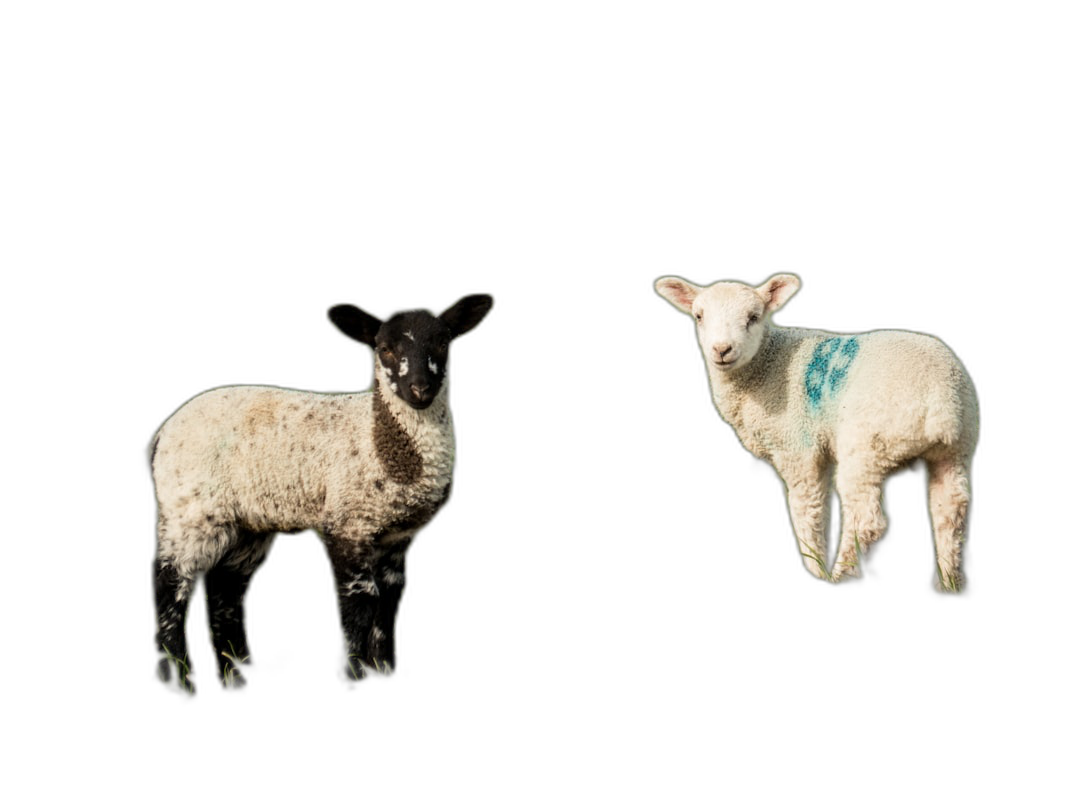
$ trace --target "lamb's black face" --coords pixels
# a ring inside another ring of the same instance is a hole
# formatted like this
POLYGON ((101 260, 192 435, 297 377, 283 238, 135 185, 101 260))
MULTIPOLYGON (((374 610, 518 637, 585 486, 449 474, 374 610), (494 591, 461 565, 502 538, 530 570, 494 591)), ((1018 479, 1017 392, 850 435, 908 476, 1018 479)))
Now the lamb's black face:
POLYGON ((397 314, 383 324, 375 337, 375 360, 380 366, 389 390, 415 409, 427 409, 441 389, 446 372, 449 345, 453 336, 449 326, 428 311, 412 311, 397 314))
POLYGON ((450 341, 474 328, 486 315, 494 302, 489 295, 468 295, 438 316, 422 310, 398 313, 385 322, 352 305, 338 305, 330 309, 329 317, 340 330, 353 339, 366 344, 375 350, 376 372, 393 394, 415 409, 423 409, 431 405, 441 389, 445 377, 450 341))

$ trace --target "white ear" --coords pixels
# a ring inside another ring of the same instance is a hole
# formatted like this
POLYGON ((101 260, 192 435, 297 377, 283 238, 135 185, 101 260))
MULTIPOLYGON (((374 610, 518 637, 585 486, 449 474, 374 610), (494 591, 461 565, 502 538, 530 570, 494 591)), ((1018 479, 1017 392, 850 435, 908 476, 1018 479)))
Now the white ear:
POLYGON ((683 312, 689 313, 694 300, 700 292, 702 288, 678 277, 670 276, 658 279, 654 285, 657 293, 683 312))
POLYGON ((756 290, 765 302, 767 313, 774 312, 783 306, 800 288, 800 281, 797 276, 790 274, 779 274, 772 277, 760 286, 756 290))

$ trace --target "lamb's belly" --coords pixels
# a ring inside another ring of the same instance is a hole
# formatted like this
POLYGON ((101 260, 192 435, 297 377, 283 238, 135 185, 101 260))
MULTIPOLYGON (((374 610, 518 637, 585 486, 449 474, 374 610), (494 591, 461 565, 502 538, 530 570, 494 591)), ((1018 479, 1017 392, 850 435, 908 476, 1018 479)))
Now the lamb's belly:
POLYGON ((288 493, 279 497, 269 494, 258 500, 255 505, 257 509, 238 514, 238 521, 245 528, 258 532, 297 532, 317 526, 320 511, 314 506, 291 500, 288 493))
POLYGON ((243 492, 236 493, 235 503, 237 518, 241 524, 254 531, 270 531, 293 532, 317 526, 325 507, 327 491, 324 477, 310 475, 308 460, 297 458, 288 460, 279 467, 252 464, 235 478, 242 483, 243 492))
POLYGON ((913 426, 905 430, 898 430, 897 425, 868 422, 858 426, 844 426, 838 431, 837 444, 837 456, 842 459, 859 458, 866 464, 872 463, 884 472, 922 456, 937 443, 927 438, 921 429, 913 426))

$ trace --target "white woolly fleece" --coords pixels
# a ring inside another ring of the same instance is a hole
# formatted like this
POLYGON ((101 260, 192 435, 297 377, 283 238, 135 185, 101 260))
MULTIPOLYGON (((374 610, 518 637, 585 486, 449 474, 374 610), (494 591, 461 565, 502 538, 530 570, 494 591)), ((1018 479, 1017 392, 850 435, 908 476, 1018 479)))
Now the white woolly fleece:
POLYGON ((962 584, 960 552, 970 491, 968 476, 978 434, 978 407, 974 387, 964 367, 947 346, 933 336, 903 331, 878 331, 853 335, 772 326, 769 317, 799 289, 799 279, 782 273, 755 288, 738 282, 720 282, 705 288, 672 276, 656 280, 656 292, 695 320, 715 405, 749 452, 771 462, 787 486, 792 524, 808 569, 817 576, 835 580, 858 572, 858 555, 885 531, 885 518, 880 506, 882 481, 887 474, 915 458, 926 459, 930 473, 930 509, 934 527, 941 588, 957 591, 962 584), (840 548, 831 575, 826 571, 824 527, 830 471, 833 466, 843 514, 840 548))
POLYGON ((430 407, 419 412, 384 390, 385 405, 409 435, 424 464, 417 480, 407 484, 396 483, 384 471, 372 443, 374 393, 326 394, 269 387, 242 386, 219 388, 194 397, 166 421, 155 438, 153 473, 159 508, 159 555, 175 565, 182 577, 192 577, 216 564, 235 538, 237 525, 257 531, 294 531, 310 528, 361 544, 367 542, 420 507, 442 501, 451 479, 454 456, 453 432, 446 383, 430 407))

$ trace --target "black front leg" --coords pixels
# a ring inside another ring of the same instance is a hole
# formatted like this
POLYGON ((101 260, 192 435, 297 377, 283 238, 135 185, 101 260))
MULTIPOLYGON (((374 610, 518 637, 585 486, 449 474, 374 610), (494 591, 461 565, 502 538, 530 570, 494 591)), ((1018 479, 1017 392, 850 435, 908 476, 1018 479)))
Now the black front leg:
POLYGON ((380 553, 375 567, 376 579, 379 595, 377 611, 370 633, 369 646, 372 666, 380 672, 390 674, 396 665, 395 650, 395 624, 398 608, 405 585, 405 555, 412 538, 406 538, 380 548, 380 553))
POLYGON ((370 646, 373 626, 378 609, 379 592, 370 563, 356 566, 347 566, 337 575, 339 607, 346 641, 347 671, 350 678, 358 680, 366 675, 365 667, 374 667, 370 646))
POLYGON ((394 627, 405 586, 405 558, 408 547, 406 542, 391 547, 371 545, 359 550, 354 548, 346 554, 332 548, 329 557, 337 595, 338 613, 346 654, 377 670, 395 664, 394 643, 394 627))

